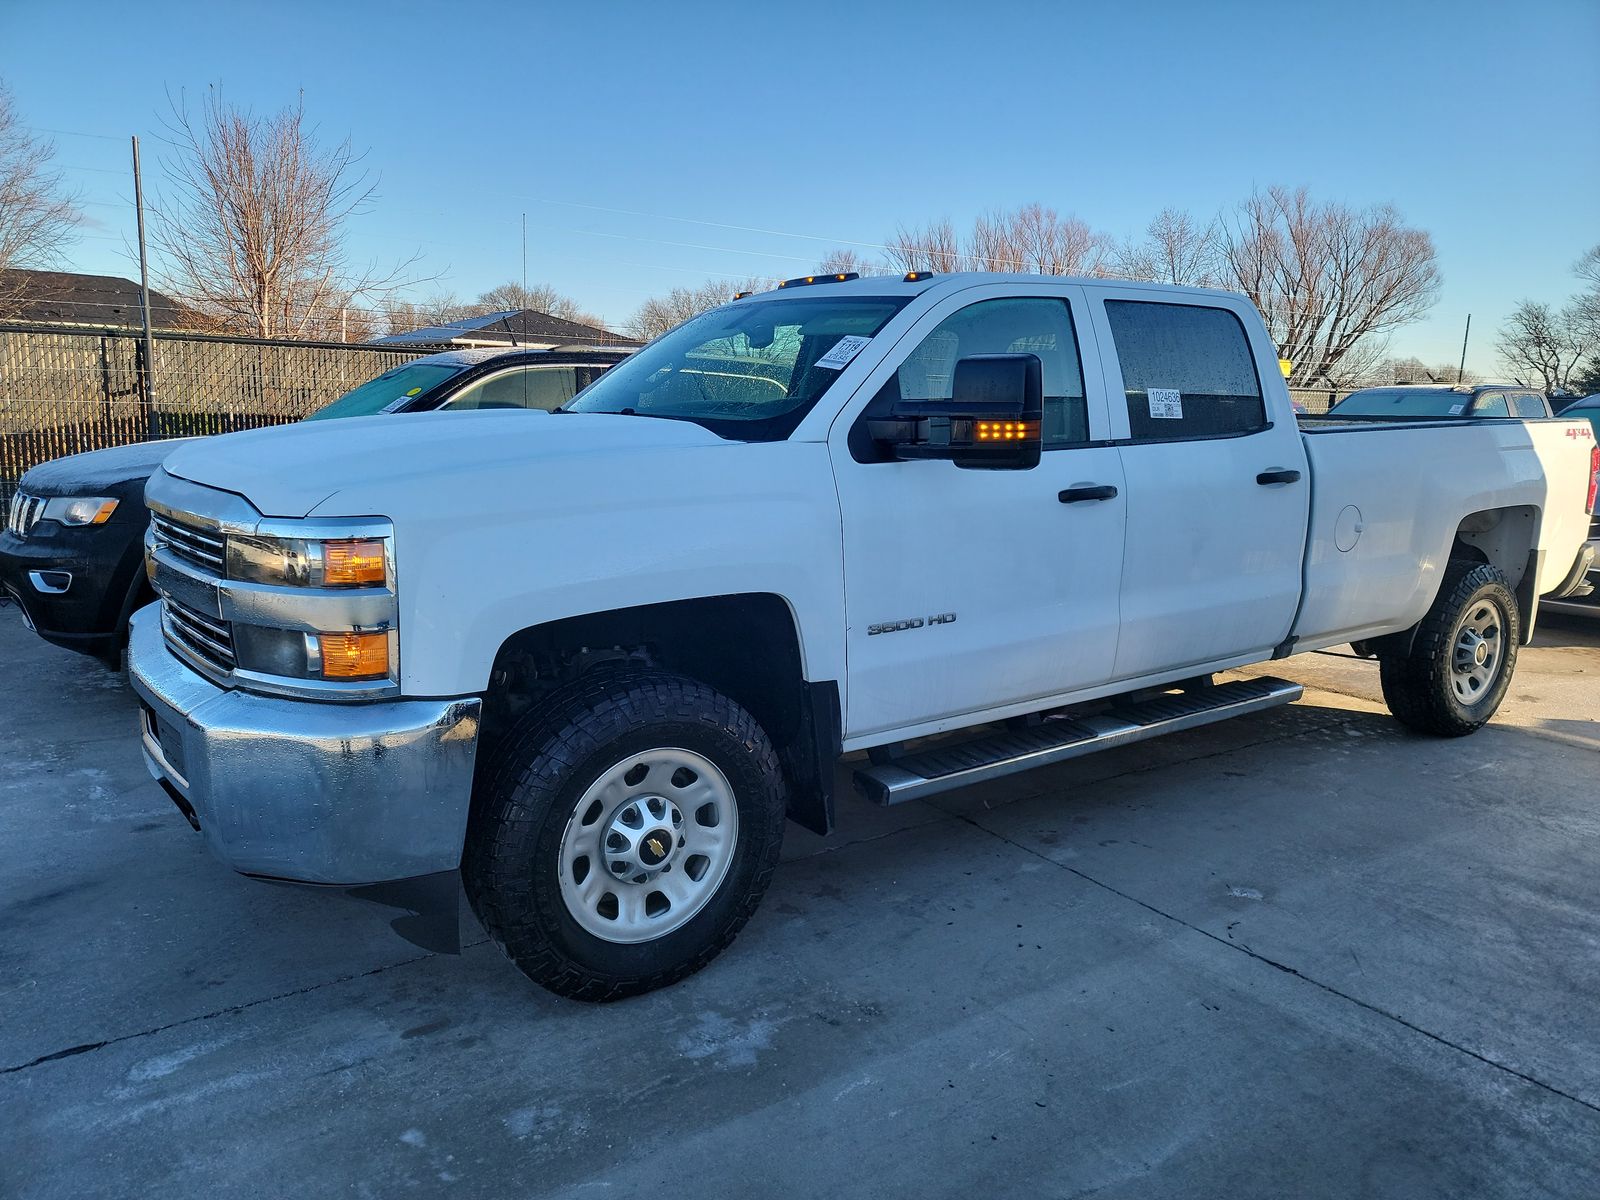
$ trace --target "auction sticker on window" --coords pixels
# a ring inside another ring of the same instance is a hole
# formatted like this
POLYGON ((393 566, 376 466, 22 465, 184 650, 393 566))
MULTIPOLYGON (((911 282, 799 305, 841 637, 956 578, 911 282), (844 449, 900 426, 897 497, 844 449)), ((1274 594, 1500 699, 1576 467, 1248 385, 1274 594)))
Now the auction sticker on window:
POLYGON ((1156 388, 1148 388, 1147 393, 1150 418, 1179 419, 1183 417, 1181 394, 1180 389, 1156 388))
POLYGON ((816 361, 816 366, 840 371, 870 343, 871 338, 853 335, 842 336, 827 354, 816 361))

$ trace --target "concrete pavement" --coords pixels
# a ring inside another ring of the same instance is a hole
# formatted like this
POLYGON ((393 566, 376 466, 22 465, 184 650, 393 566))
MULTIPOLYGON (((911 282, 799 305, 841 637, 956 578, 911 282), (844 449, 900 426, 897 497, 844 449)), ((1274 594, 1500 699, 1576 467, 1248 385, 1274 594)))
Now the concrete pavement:
POLYGON ((463 956, 433 957, 393 937, 384 911, 346 898, 239 879, 213 861, 139 764, 131 694, 97 665, 41 644, 0 609, 0 846, 0 1196, 874 1196, 1600 1196, 1600 626, 1549 618, 1522 660, 1503 719, 1468 740, 1438 741, 1408 735, 1380 712, 1372 665, 1311 655, 1272 668, 1313 686, 1299 705, 888 811, 846 800, 839 834, 826 842, 791 828, 783 868, 756 919, 723 958, 681 986, 611 1007, 575 1006, 528 985, 475 930, 463 956))

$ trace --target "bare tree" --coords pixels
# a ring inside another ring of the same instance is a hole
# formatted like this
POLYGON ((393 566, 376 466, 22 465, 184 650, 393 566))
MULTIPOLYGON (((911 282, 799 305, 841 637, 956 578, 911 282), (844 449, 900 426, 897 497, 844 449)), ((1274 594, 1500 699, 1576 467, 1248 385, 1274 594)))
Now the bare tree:
POLYGON ((1440 281, 1431 237, 1424 231, 1406 226, 1393 206, 1383 205, 1360 210, 1313 200, 1306 189, 1275 187, 1254 194, 1218 227, 1225 281, 1248 295, 1262 313, 1283 357, 1293 363, 1290 386, 1345 385, 1376 365, 1387 332, 1421 317, 1436 299, 1440 281))
POLYGON ((602 319, 583 309, 577 301, 567 296, 548 284, 535 284, 527 287, 515 282, 507 282, 480 294, 475 305, 485 312, 496 312, 527 309, 575 322, 598 327, 602 319))
POLYGON ((1584 356, 1595 349, 1577 303, 1559 311, 1548 304, 1524 301, 1516 307, 1499 333, 1496 346, 1502 361, 1521 382, 1542 387, 1548 393, 1568 390, 1573 386, 1584 356))
MULTIPOLYGON (((62 246, 72 235, 80 217, 73 198, 63 185, 60 173, 51 168, 55 150, 52 142, 34 137, 22 125, 10 92, 0 83, 0 270, 43 266, 55 262, 62 246)), ((0 305, 8 298, 0 294, 0 305)))
POLYGON ((299 336, 321 329, 359 299, 384 296, 398 286, 415 257, 387 271, 353 262, 343 246, 348 220, 366 210, 375 191, 348 139, 326 147, 306 123, 303 100, 265 118, 226 104, 213 87, 198 114, 176 99, 167 123, 173 153, 162 163, 169 183, 151 210, 151 237, 163 286, 219 326, 264 337, 299 336))
POLYGON ((885 257, 889 266, 896 271, 923 271, 943 273, 964 270, 964 259, 954 227, 946 217, 920 228, 899 225, 885 250, 885 257))
POLYGON ((770 290, 774 281, 758 277, 751 277, 742 281, 710 280, 697 287, 675 287, 665 294, 647 299, 628 321, 627 330, 634 337, 646 340, 656 337, 699 314, 728 302, 737 292, 770 290))
POLYGON ((1362 386, 1378 386, 1396 384, 1474 384, 1480 378, 1472 371, 1461 372, 1457 362, 1441 363, 1430 366, 1419 358, 1412 356, 1407 358, 1385 359, 1361 379, 1362 386))
POLYGON ((1105 273, 1112 241, 1107 235, 1093 231, 1085 221, 1075 216, 1060 217, 1056 210, 1034 203, 1006 212, 984 214, 975 221, 965 257, 973 269, 1001 272, 1020 272, 1053 275, 1097 275, 1105 273))
POLYGON ((1117 249, 1114 259, 1115 273, 1126 278, 1191 286, 1216 286, 1221 278, 1217 223, 1201 224, 1185 211, 1165 208, 1149 223, 1142 238, 1127 242, 1117 249))
POLYGON ((820 274, 855 273, 865 276, 874 273, 874 268, 863 259, 859 252, 851 248, 836 248, 826 254, 817 266, 816 272, 820 274))

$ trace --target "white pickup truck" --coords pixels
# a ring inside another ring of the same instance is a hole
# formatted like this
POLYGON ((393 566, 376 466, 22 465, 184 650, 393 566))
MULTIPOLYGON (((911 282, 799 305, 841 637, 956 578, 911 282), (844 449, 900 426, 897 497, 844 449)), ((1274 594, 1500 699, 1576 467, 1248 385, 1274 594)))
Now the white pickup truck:
POLYGON ((161 600, 137 614, 130 654, 149 768, 219 856, 247 875, 351 887, 425 878, 452 905, 458 868, 477 916, 520 969, 554 992, 601 1001, 660 987, 698 969, 727 945, 758 904, 775 867, 786 818, 823 833, 832 828, 835 761, 858 750, 857 782, 886 804, 1294 700, 1301 689, 1278 679, 1212 682, 1214 672, 1346 642, 1377 658, 1390 710, 1406 725, 1440 735, 1469 734, 1495 713, 1544 594, 1574 577, 1594 502, 1600 451, 1583 420, 1297 424, 1266 328, 1244 297, 1206 290, 1029 276, 910 274, 902 278, 809 277, 700 315, 638 352, 555 413, 508 411, 325 422, 235 434, 178 450, 149 484, 148 570, 161 600))

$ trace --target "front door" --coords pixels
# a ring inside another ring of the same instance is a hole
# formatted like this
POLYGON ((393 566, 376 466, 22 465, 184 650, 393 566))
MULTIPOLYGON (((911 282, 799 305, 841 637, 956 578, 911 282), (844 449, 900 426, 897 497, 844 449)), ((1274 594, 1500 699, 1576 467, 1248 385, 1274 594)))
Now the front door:
POLYGON ((1079 341, 1090 337, 1081 289, 1067 285, 985 285, 955 294, 925 315, 870 377, 833 428, 831 449, 843 516, 847 634, 846 738, 855 740, 890 731, 906 734, 962 724, 966 715, 1023 705, 1108 681, 1115 663, 1124 507, 1121 465, 1116 448, 1087 444, 1107 436, 1105 398, 1095 355, 1087 372, 1079 341), (1043 366, 1045 410, 1043 461, 1031 470, 966 470, 946 461, 893 461, 873 445, 865 421, 886 413, 896 399, 949 399, 956 359, 976 354, 1020 352, 1038 354, 1043 366), (1085 500, 1082 490, 1116 488, 1116 495, 1085 500))

